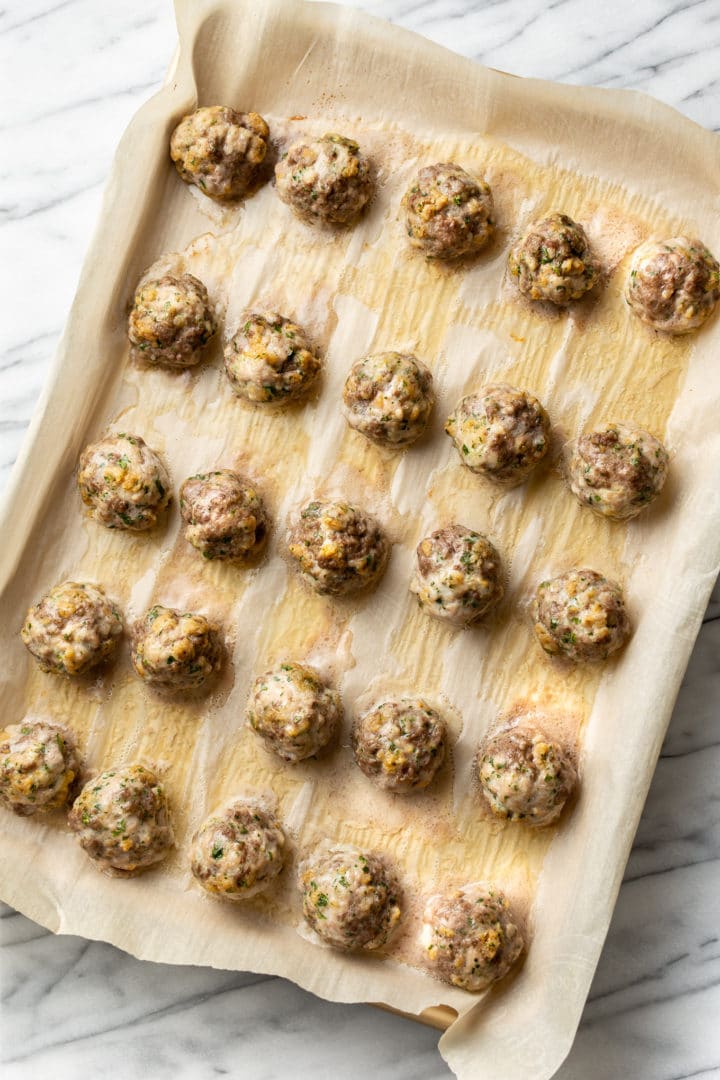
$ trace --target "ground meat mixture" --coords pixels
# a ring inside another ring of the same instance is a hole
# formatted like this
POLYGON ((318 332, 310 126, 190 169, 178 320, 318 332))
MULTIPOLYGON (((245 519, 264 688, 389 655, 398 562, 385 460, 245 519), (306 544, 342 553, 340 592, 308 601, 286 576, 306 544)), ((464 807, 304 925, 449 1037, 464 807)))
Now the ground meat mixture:
POLYGON ((416 552, 416 568, 409 590, 415 594, 421 607, 431 615, 455 626, 466 626, 478 620, 499 603, 504 592, 501 560, 496 549, 486 537, 462 525, 452 524, 439 529, 419 542, 416 552))
POLYGON ((345 225, 356 219, 374 193, 374 178, 371 163, 354 140, 335 134, 327 134, 321 138, 307 142, 298 142, 291 146, 275 167, 276 187, 278 195, 297 215, 314 223, 320 222, 335 225, 345 225))
POLYGON ((54 721, 27 719, 20 724, 10 726, 0 733, 0 803, 23 816, 56 809, 65 805, 80 775, 81 766, 74 735, 67 727, 54 721))
POLYGON ((123 630, 121 613, 100 587, 92 584, 67 581, 54 587, 35 605, 29 609, 21 633, 22 640, 34 657, 43 671, 59 675, 74 676, 83 675, 112 657, 123 630))
POLYGON ((343 502, 314 500, 304 508, 289 534, 288 548, 305 580, 321 593, 336 595, 358 591, 375 583, 385 570, 390 551, 390 544, 373 518, 343 502))
POLYGON ((424 789, 430 784, 444 760, 447 732, 444 719, 420 697, 385 701, 357 720, 352 730, 352 747, 356 761, 362 772, 381 787, 394 793, 402 794, 424 789))
POLYGON ((600 277, 601 268, 591 249, 584 229, 565 214, 554 213, 533 223, 528 227, 510 253, 508 268, 521 293, 532 300, 544 300, 560 306, 581 298, 596 285, 600 277))
POLYGON ((298 882, 303 904, 303 913, 309 925, 328 944, 336 948, 348 950, 373 950, 385 945, 401 918, 400 887, 394 872, 380 855, 362 851, 351 845, 334 845, 327 840, 311 853, 300 865, 298 882))
POLYGON ((219 201, 244 197, 257 182, 259 169, 266 156, 269 131, 267 124, 258 113, 241 113, 224 106, 200 107, 184 118, 173 131, 170 142, 170 155, 182 179, 187 183, 196 185, 207 195, 219 201))
POLYGON ((454 442, 461 461, 466 467, 496 483, 511 486, 522 483, 545 456, 550 446, 550 424, 548 416, 540 402, 532 395, 504 384, 485 386, 480 392, 464 397, 446 422, 445 429, 454 442))
POLYGON ((87 446, 80 457, 77 482, 81 497, 96 521, 109 528, 141 531, 153 528, 171 499, 170 482, 166 469, 155 451, 149 448, 141 437, 124 433, 109 436, 94 444, 87 446))
POLYGON ((217 326, 205 286, 191 274, 175 275, 167 274, 159 278, 142 281, 137 290, 129 318, 128 335, 133 347, 133 355, 151 364, 180 368, 196 365, 202 358, 202 350, 215 333, 217 326))
POLYGON ((155 689, 171 692, 187 691, 201 687, 221 668, 223 651, 218 627, 199 614, 182 612, 157 605, 149 610, 142 621, 137 623, 133 632, 131 658, 136 674, 146 683, 155 689))
POLYGON ((626 301, 641 320, 657 330, 676 335, 688 333, 697 329, 710 317, 720 298, 720 265, 701 241, 681 236, 662 241, 649 241, 639 247, 634 253, 626 286, 626 301))
POLYGON ((164 790, 153 773, 141 765, 111 768, 87 783, 75 801, 68 817, 68 822, 83 849, 99 868, 115 876, 129 876, 164 859, 174 842, 164 790))
POLYGON ((180 511, 186 524, 185 537, 207 560, 246 560, 258 555, 267 540, 268 522, 263 502, 253 484, 232 470, 217 470, 206 474, 198 474, 185 480, 180 490, 180 511))
POLYGON ((567 472, 571 489, 580 502, 587 505, 599 515, 617 520, 629 519, 640 513, 661 491, 667 476, 669 457, 663 445, 649 433, 638 428, 622 424, 607 424, 601 428, 583 435, 568 449, 567 472))
POLYGON ((256 679, 246 712, 249 725, 264 741, 267 748, 275 753, 283 760, 293 764, 317 755, 335 736, 342 718, 342 707, 338 693, 326 686, 314 669, 294 662, 284 662, 256 679))
POLYGON ((283 869, 286 839, 282 827, 274 815, 257 800, 236 799, 208 818, 193 836, 191 844, 190 862, 192 873, 203 889, 213 896, 224 900, 239 901, 252 897, 266 890, 283 869))
POLYGON ((354 364, 346 380, 343 391, 344 413, 349 425, 371 440, 394 448, 408 446, 424 433, 434 403, 433 382, 431 372, 413 356, 394 352, 387 352, 362 358, 354 364))
POLYGON ((430 971, 444 981, 474 993, 480 992, 507 974, 520 957, 524 947, 523 937, 507 901, 502 892, 490 884, 479 882, 466 885, 448 894, 431 896, 425 908, 421 936, 427 965, 430 971))
POLYGON ((593 570, 581 569, 571 571, 552 580, 540 582, 532 607, 536 636, 543 649, 551 655, 562 655, 575 662, 592 662, 604 660, 624 645, 630 633, 630 626, 622 592, 619 586, 593 570))
POLYGON ((472 176, 456 164, 446 163, 422 167, 403 199, 402 204, 406 217, 406 226, 411 245, 422 250, 429 258, 450 259, 476 252, 486 245, 494 229, 494 208, 491 190, 486 182, 472 176))
POLYGON ((224 354, 226 374, 235 393, 249 402, 265 404, 280 404, 304 397, 316 382, 322 366, 303 330, 296 323, 274 313, 247 312, 242 316, 240 328, 225 346, 224 354))

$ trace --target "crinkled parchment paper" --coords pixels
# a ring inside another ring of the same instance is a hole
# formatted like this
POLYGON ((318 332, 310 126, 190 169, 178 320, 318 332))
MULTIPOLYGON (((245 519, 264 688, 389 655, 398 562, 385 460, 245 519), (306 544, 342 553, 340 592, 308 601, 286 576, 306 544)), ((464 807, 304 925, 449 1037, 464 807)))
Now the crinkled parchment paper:
POLYGON ((717 319, 692 340, 661 340, 628 314, 621 295, 629 253, 643 237, 689 231, 720 251, 719 140, 660 104, 639 95, 550 85, 488 72, 410 34, 349 11, 319 4, 178 0, 180 60, 168 85, 140 111, 120 144, 102 215, 49 384, 14 476, 2 524, 2 697, 5 723, 39 711, 72 724, 92 770, 139 757, 161 770, 173 805, 179 844, 169 863, 132 881, 105 878, 89 863, 58 818, 44 823, 3 814, 0 894, 5 900, 53 930, 105 939, 143 958, 282 974, 330 1000, 379 1001, 412 1013, 445 1003, 460 1014, 439 1045, 461 1078, 540 1080, 551 1076, 571 1046, 670 712, 718 565, 720 550, 720 324, 717 319), (273 792, 297 853, 324 835, 387 850, 399 864, 408 897, 405 928, 387 957, 344 957, 318 945, 299 924, 292 864, 275 894, 241 908, 208 901, 189 881, 186 840, 206 813, 240 790, 273 792), (498 494, 461 468, 441 424, 459 397, 486 380, 506 380, 539 394, 555 424, 556 448, 587 423, 631 420, 664 438, 673 453, 672 478, 656 506, 627 526, 601 521, 573 501, 553 461, 520 490, 498 494), (243 207, 223 211, 180 182, 166 153, 172 126, 197 103, 229 103, 265 115, 279 149, 295 135, 336 130, 357 137, 378 163, 380 192, 356 229, 333 237, 298 223, 268 185, 243 207), (200 370, 183 373, 141 369, 128 361, 124 332, 127 306, 140 273, 158 258, 205 280, 229 334, 246 304, 273 307, 305 324, 327 360, 321 393, 306 405, 277 414, 248 410, 233 397, 222 373, 219 341, 200 370), (29 660, 16 634, 27 605, 63 577, 99 580, 132 620, 154 601, 205 611, 223 622, 232 661, 210 700, 169 704, 149 693, 130 673, 127 651, 101 679, 83 684, 46 677, 29 660), (81 446, 107 429, 138 432, 166 457, 176 491, 187 474, 233 464, 257 479, 275 523, 268 558, 253 571, 202 562, 180 536, 176 504, 166 527, 139 538, 106 531, 85 518, 73 482, 81 446), (471 755, 499 712, 528 697, 552 705, 580 740, 583 783, 579 801, 557 830, 536 834, 487 821, 469 781, 471 755), (527 913, 531 948, 519 973, 481 1000, 441 984, 416 968, 415 940, 422 897, 437 888, 479 878, 495 879, 527 913), (331 602, 304 589, 283 556, 287 516, 314 493, 345 495, 379 516, 395 543, 389 570, 377 591, 357 601, 331 602), (347 732, 353 713, 390 690, 421 691, 446 712, 453 735, 452 758, 429 793, 402 800, 377 792, 351 764, 347 732), (619 661, 574 670, 544 656, 532 638, 524 605, 538 579, 580 563, 624 582, 635 632, 619 661), (285 656, 309 660, 340 686, 348 714, 340 747, 320 762, 290 769, 269 756, 243 725, 244 703, 254 674, 285 656), (488 533, 506 560, 509 587, 501 611, 486 626, 459 634, 423 616, 406 590, 418 538, 453 518, 488 533), (451 269, 427 263, 408 249, 397 215, 400 196, 418 165, 452 159, 487 176, 496 196, 498 239, 473 265, 451 269), (340 389, 350 363, 366 351, 413 350, 433 368, 439 398, 430 434, 406 454, 385 453, 346 428, 339 412, 340 389), (605 289, 567 314, 532 311, 506 284, 504 270, 511 235, 531 216, 557 208, 582 221, 610 273, 605 289))

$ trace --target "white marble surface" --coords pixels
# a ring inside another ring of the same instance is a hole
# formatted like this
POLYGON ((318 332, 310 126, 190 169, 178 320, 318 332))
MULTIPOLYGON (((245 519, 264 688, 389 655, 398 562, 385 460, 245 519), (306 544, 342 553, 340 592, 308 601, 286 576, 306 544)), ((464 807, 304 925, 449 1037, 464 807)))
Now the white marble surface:
MULTIPOLYGON (((366 1007, 339 1006, 320 1001, 279 979, 142 963, 104 944, 51 935, 6 907, 2 913, 0 1056, 4 1080, 104 1075, 109 1065, 121 1080, 228 1076, 263 1078, 344 1076, 423 1080, 450 1075, 435 1048, 435 1032, 366 1007)), ((21 442, 71 300, 115 145, 134 111, 160 82, 176 42, 171 0, 7 0, 0 10, 0 59, 5 105, 0 122, 0 292, 5 303, 0 326, 0 483, 4 484, 21 442)), ((683 687, 625 878, 617 909, 576 1044, 559 1076, 563 1080, 675 1080, 720 1077, 720 802, 720 591, 715 594, 683 687)), ((520 74, 649 91, 707 127, 720 131, 720 0, 424 0, 377 0, 355 5, 392 19, 489 65, 520 74)))

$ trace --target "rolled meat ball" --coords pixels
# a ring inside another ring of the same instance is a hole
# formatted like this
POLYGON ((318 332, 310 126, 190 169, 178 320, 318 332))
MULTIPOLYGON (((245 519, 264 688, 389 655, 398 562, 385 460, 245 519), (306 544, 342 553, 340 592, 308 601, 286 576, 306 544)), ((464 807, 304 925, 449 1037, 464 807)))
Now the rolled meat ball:
POLYGON ((27 816, 56 809, 65 805, 80 775, 81 766, 74 734, 64 725, 50 720, 28 718, 19 724, 10 726, 0 733, 0 803, 21 815, 27 816))
POLYGON ((315 756, 334 738, 342 718, 342 707, 338 693, 327 686, 313 668, 293 662, 284 662, 256 679, 250 698, 247 711, 248 722, 253 731, 262 738, 267 748, 283 760, 293 764, 315 756))
POLYGON ((595 662, 605 660, 624 645, 630 633, 630 625, 621 588, 616 583, 590 569, 578 569, 539 584, 532 607, 535 633, 542 648, 551 655, 561 655, 575 662, 595 662))
POLYGON ((495 483, 512 486, 523 483, 532 471, 546 455, 550 444, 550 422, 543 406, 533 395, 504 384, 485 386, 479 392, 464 396, 446 422, 445 431, 452 438, 463 466, 495 483))
POLYGON ((199 108, 183 118, 173 131, 170 142, 170 154, 180 176, 186 183, 198 186, 203 193, 219 201, 245 197, 257 181, 260 167, 265 160, 269 130, 263 118, 255 112, 242 113, 228 107, 216 105, 199 108))
POLYGON ((313 500, 304 508, 290 531, 288 548, 304 579, 321 594, 339 595, 358 591, 375 584, 385 570, 390 552, 390 544, 373 518, 341 501, 313 500))
POLYGON ((235 394, 254 404, 281 404, 304 397, 317 381, 322 365, 304 331, 292 321, 274 313, 246 312, 241 319, 240 328, 225 346, 224 355, 226 374, 235 394))
POLYGON ((511 251, 508 264, 509 271, 520 292, 531 300, 544 300, 561 307, 581 298, 596 285, 600 278, 600 264, 593 254, 583 227, 563 213, 553 213, 530 224, 511 251))
POLYGON ((660 442, 648 432, 630 425, 609 423, 599 429, 582 435, 569 449, 567 457, 567 472, 570 488, 578 500, 589 507, 598 515, 617 520, 625 520, 635 517, 658 496, 666 480, 669 463, 668 453, 660 442))
POLYGON ((138 436, 122 432, 108 437, 86 447, 80 457, 77 483, 82 500, 91 510, 91 517, 108 528, 142 532, 154 527, 171 499, 170 482, 167 472, 159 456, 138 436))
POLYGON ((282 828, 275 815, 258 801, 247 799, 235 799, 216 813, 207 818, 193 836, 191 844, 190 863, 193 875, 204 890, 214 897, 231 901, 242 901, 267 890, 283 869, 286 839, 282 828))
POLYGON ((188 273, 180 275, 166 274, 160 277, 141 281, 136 292, 128 324, 128 336, 133 347, 132 354, 151 364, 179 368, 186 368, 198 364, 202 358, 202 350, 216 332, 217 326, 206 288, 196 277, 188 273))
POLYGON ((424 911, 421 938, 426 964, 431 973, 448 983, 473 993, 481 992, 506 975, 517 962, 524 948, 523 936, 507 900, 501 891, 489 883, 475 882, 449 893, 430 897, 424 911))
POLYGON ((155 604, 135 626, 132 638, 131 659, 136 675, 154 689, 170 692, 188 691, 202 687, 222 667, 223 651, 218 627, 200 614, 175 610, 155 604))
POLYGON ((416 595, 421 608, 429 614, 454 626, 467 626, 477 621, 498 605, 504 593, 501 559, 493 544, 484 536, 462 525, 452 524, 435 531, 419 543, 416 550, 416 567, 409 590, 416 595))
POLYGON ((277 194, 296 214, 312 223, 324 223, 334 225, 347 225, 358 217, 373 195, 375 184, 371 163, 354 140, 336 134, 327 134, 320 138, 306 142, 300 141, 293 144, 276 165, 275 172, 277 194))
POLYGON ((352 730, 352 746, 356 762, 364 774, 384 789, 399 794, 410 793, 428 787, 444 760, 447 734, 446 723, 437 711, 421 698, 403 698, 384 702, 357 720, 352 730))
POLYGON ((29 609, 21 633, 22 640, 43 671, 63 676, 81 676, 113 657, 124 627, 119 610, 98 585, 66 581, 55 586, 35 605, 29 609))
POLYGON ((68 817, 68 822, 82 848, 100 869, 114 876, 130 876, 163 860, 173 845, 174 841, 165 792, 154 773, 140 764, 109 769, 87 783, 75 801, 68 817))
POLYGON ((332 844, 327 840, 311 853, 300 865, 298 883, 302 898, 304 918, 323 941, 336 948, 346 950, 375 950, 386 944, 401 919, 400 886, 394 871, 380 855, 364 852, 352 845, 332 844))
POLYGON ((680 335, 692 332, 702 326, 715 309, 720 298, 720 264, 700 240, 679 236, 663 241, 648 240, 634 252, 626 285, 625 297, 630 308, 641 320, 655 329, 673 335, 680 335))
POLYGON ((388 352, 364 357, 354 364, 345 382, 343 392, 343 410, 349 426, 373 441, 393 448, 406 446, 417 440, 424 432, 434 403, 433 382, 431 372, 413 356, 394 352, 388 352))
POLYGON ((249 560, 262 550, 267 538, 268 523, 263 501, 253 484, 232 470, 224 469, 193 476, 184 481, 180 491, 180 511, 185 524, 185 536, 189 543, 199 551, 203 558, 210 560, 249 560))
POLYGON ((421 250, 430 258, 451 259, 477 252, 486 245, 494 230, 494 205, 490 187, 484 180, 474 177, 455 163, 439 163, 421 169, 402 200, 407 233, 412 246, 421 250))

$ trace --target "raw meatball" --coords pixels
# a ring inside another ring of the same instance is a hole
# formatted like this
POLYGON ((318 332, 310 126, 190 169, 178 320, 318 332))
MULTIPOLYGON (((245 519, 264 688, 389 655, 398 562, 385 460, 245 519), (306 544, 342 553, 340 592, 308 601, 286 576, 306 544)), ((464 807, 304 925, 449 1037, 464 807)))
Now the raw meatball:
POLYGON ((109 528, 142 531, 154 527, 171 498, 169 477, 160 458, 140 437, 124 433, 118 433, 86 447, 79 460, 78 487, 83 500, 90 508, 95 520, 109 528))
POLYGON ((582 435, 571 448, 568 459, 568 476, 571 489, 579 501, 590 506, 597 514, 616 520, 622 520, 634 517, 658 495, 666 480, 669 460, 667 452, 661 443, 650 434, 638 428, 622 424, 607 424, 598 430, 582 435))
POLYGON ((75 801, 68 817, 70 828, 74 831, 81 846, 101 869, 115 876, 128 876, 164 859, 174 842, 164 790, 153 773, 140 764, 109 769, 86 784, 75 801))
POLYGON ((626 286, 626 301, 641 320, 656 329, 674 335, 689 333, 702 325, 712 313, 720 298, 720 265, 701 241, 682 236, 663 241, 649 241, 640 246, 634 253, 626 286))
POLYGON ((267 538, 268 523, 262 499, 250 482, 232 470, 217 470, 207 474, 198 474, 185 480, 180 490, 180 510, 186 524, 185 537, 206 559, 245 560, 257 555, 264 545, 267 538))
POLYGON ((532 608, 536 636, 543 649, 550 654, 559 654, 577 662, 591 662, 604 660, 624 645, 630 633, 630 626, 621 589, 618 585, 592 570, 581 569, 571 571, 551 580, 541 582, 537 589, 532 608))
POLYGON ((355 759, 362 772, 381 787, 395 793, 408 793, 426 788, 430 784, 441 765, 445 756, 446 726, 443 718, 421 698, 406 698, 399 700, 388 700, 367 713, 355 723, 352 734, 352 745, 355 759))
POLYGON ((532 395, 504 384, 485 386, 478 393, 465 396, 445 423, 445 430, 454 442, 462 463, 472 471, 481 474, 493 482, 510 486, 522 483, 547 453, 550 441, 550 424, 548 416, 540 402, 532 395))
POLYGON ((499 817, 514 821, 523 821, 532 826, 541 827, 551 824, 559 817, 567 800, 574 790, 577 780, 575 765, 569 753, 561 743, 548 737, 532 714, 518 718, 518 722, 500 730, 490 737, 478 753, 477 766, 482 793, 491 810, 499 817))
POLYGON ((166 274, 159 278, 142 281, 137 290, 129 318, 128 335, 133 347, 133 355, 153 364, 184 368, 195 365, 202 359, 200 352, 216 332, 217 326, 205 286, 191 274, 174 275, 166 274))
POLYGON ((263 739, 267 748, 273 751, 282 759, 293 764, 318 754, 334 737, 342 718, 342 709, 339 695, 324 684, 317 672, 312 668, 292 662, 285 662, 258 678, 255 682, 248 707, 248 721, 253 730, 263 739))
POLYGON ((306 506, 289 534, 289 550, 305 580, 321 593, 336 595, 358 591, 375 583, 385 570, 391 547, 374 519, 343 502, 314 500, 306 506))
POLYGON ((466 626, 478 620, 501 601, 504 592, 500 557, 492 543, 480 534, 459 524, 452 524, 436 531, 421 541, 416 549, 417 565, 409 590, 416 594, 421 607, 431 615, 457 626, 466 626))
POLYGON ((180 176, 186 183, 195 184, 207 195, 219 201, 244 197, 257 180, 259 167, 265 159, 269 129, 262 117, 256 113, 240 113, 231 108, 218 105, 200 108, 182 119, 173 132, 170 141, 170 153, 180 176))
POLYGON ((107 598, 101 587, 92 584, 67 581, 54 587, 34 606, 29 609, 21 634, 22 640, 34 657, 43 671, 54 674, 72 676, 83 675, 112 657, 123 629, 122 617, 112 601, 107 598))
POLYGON ((206 820, 192 838, 191 857, 191 870, 199 884, 210 894, 222 899, 235 901, 249 898, 267 889, 283 868, 286 837, 276 817, 257 801, 237 799, 206 820))
POLYGON ((131 655, 132 664, 138 676, 155 689, 176 692, 200 688, 221 666, 223 652, 218 628, 201 614, 187 613, 157 605, 148 611, 143 620, 137 623, 133 632, 131 655))
POLYGON ((349 425, 373 441, 392 447, 408 446, 424 433, 434 402, 431 372, 413 356, 394 352, 388 352, 362 358, 354 364, 345 382, 343 391, 344 413, 349 425))
POLYGON ((320 222, 341 225, 347 224, 357 217, 370 199, 374 190, 374 178, 369 160, 353 140, 336 134, 327 134, 321 138, 306 143, 300 142, 293 144, 275 167, 276 186, 278 195, 297 215, 314 223, 320 222))
POLYGON ((80 773, 80 764, 74 734, 66 727, 50 720, 26 720, 20 724, 10 726, 0 734, 0 802, 20 815, 31 815, 37 812, 53 810, 64 805, 80 773))
POLYGON ((592 252, 584 229, 565 214, 553 213, 548 216, 532 223, 523 234, 511 252, 509 258, 509 270, 522 294, 533 300, 544 300, 560 306, 581 298, 597 284, 600 274, 600 265, 592 252))
POLYGON ((316 381, 321 369, 321 364, 303 330, 295 323, 274 313, 265 314, 248 312, 242 318, 240 328, 230 340, 224 350, 225 367, 228 378, 236 394, 250 402, 279 404, 303 397, 316 381))
POLYGON ((479 882, 466 885, 449 894, 432 896, 425 907, 421 937, 427 964, 431 972, 446 982, 471 992, 480 992, 506 975, 518 959, 524 948, 523 937, 504 894, 490 884, 479 882))
POLYGON ((365 854, 353 845, 335 845, 325 840, 300 866, 298 883, 302 895, 304 916, 311 927, 328 945, 345 950, 374 950, 385 944, 401 919, 400 886, 395 874, 382 857, 372 853, 365 854))
POLYGON ((422 250, 428 257, 448 259, 476 252, 486 245, 494 229, 494 209, 491 191, 487 183, 470 175, 457 164, 445 163, 422 168, 401 202, 406 215, 406 226, 411 245, 422 250))

